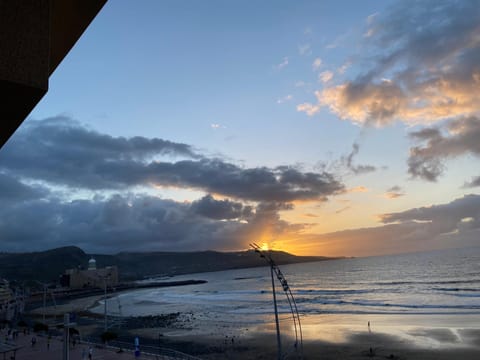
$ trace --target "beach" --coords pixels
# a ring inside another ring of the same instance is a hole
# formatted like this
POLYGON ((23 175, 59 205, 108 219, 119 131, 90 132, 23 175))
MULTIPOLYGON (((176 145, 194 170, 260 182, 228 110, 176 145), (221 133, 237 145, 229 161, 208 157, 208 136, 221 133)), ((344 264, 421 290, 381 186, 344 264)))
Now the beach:
MULTIPOLYGON (((291 285, 297 303, 302 328, 303 354, 306 359, 358 359, 368 357, 400 359, 480 359, 480 281, 477 264, 480 253, 469 250, 453 253, 414 254, 373 258, 340 260, 282 266, 282 270, 291 285)), ((170 348, 205 359, 276 359, 277 346, 271 286, 268 268, 250 268, 208 273, 201 273, 174 277, 176 281, 191 279, 206 280, 202 283, 170 287, 141 289, 107 294, 108 329, 117 333, 121 342, 132 345, 134 337, 139 337, 142 350, 154 352, 157 347, 170 348)), ((55 312, 59 320, 65 311, 77 313, 78 329, 82 338, 97 341, 104 328, 104 300, 102 296, 92 296, 68 301, 56 307, 51 306, 45 311, 50 320, 55 312)), ((280 322, 282 353, 294 358, 301 348, 297 329, 297 347, 295 348, 295 330, 292 316, 281 287, 276 287, 280 322)), ((40 319, 43 312, 40 304, 34 312, 40 319)))
MULTIPOLYGON (((363 359, 368 358, 401 359, 480 359, 480 315, 382 314, 324 314, 301 316, 303 339, 303 354, 305 359, 363 359)), ((277 349, 275 326, 272 317, 264 317, 259 321, 252 322, 242 321, 242 315, 219 318, 210 313, 194 312, 177 312, 157 316, 127 317, 123 319, 122 325, 111 330, 119 333, 121 341, 133 343, 134 337, 139 337, 142 349, 151 353, 156 346, 173 349, 205 359, 276 359, 277 349)), ((283 356, 287 358, 297 358, 300 351, 300 346, 295 349, 292 325, 287 316, 282 315, 280 325, 283 356)), ((79 322, 78 328, 85 339, 91 340, 103 330, 103 319, 93 313, 88 323, 79 322)), ((59 309, 47 308, 49 316, 62 311, 88 307, 95 308, 99 299, 95 297, 74 300, 59 309)))
MULTIPOLYGON (((453 358, 476 359, 480 358, 480 316, 452 317, 433 315, 416 316, 390 315, 353 315, 326 315, 302 318, 303 340, 303 351, 305 359, 358 359, 369 357, 400 359, 449 359, 453 358), (370 319, 370 330, 368 330, 368 319, 370 319)), ((157 334, 162 334, 161 344, 176 347, 180 344, 185 352, 197 348, 204 352, 196 355, 206 359, 268 359, 275 358, 277 349, 275 330, 273 322, 246 327, 233 321, 225 321, 206 322, 202 320, 191 320, 188 325, 176 328, 133 329, 129 332, 154 341, 157 334)), ((295 358, 294 338, 286 333, 282 338, 282 349, 285 354, 291 353, 291 358, 295 358)))

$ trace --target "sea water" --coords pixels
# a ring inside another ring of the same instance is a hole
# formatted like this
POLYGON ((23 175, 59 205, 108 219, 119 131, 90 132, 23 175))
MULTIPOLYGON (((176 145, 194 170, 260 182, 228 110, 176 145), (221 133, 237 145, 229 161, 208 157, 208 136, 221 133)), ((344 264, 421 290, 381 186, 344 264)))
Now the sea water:
MULTIPOLYGON (((376 257, 344 259, 286 265, 279 266, 287 280, 296 301, 300 313, 304 316, 316 314, 407 314, 480 315, 480 248, 469 248, 376 257)), ((205 284, 147 289, 127 292, 111 297, 108 301, 109 315, 136 316, 163 314, 170 312, 190 312, 220 319, 236 318, 251 322, 272 315, 272 290, 269 267, 263 267, 176 276, 168 280, 181 280, 192 279, 209 281, 205 284)), ((275 279, 280 314, 285 316, 291 311, 279 282, 275 279)), ((103 305, 95 309, 103 312, 103 305)))

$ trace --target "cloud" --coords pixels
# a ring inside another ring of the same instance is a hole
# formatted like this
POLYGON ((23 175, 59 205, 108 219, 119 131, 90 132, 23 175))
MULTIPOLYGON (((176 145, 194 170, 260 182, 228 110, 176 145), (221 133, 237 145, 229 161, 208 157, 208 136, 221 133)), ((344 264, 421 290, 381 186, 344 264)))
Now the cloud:
POLYGON ((281 104, 285 102, 289 101, 293 99, 293 96, 289 94, 290 95, 287 95, 281 98, 277 99, 277 104, 281 104))
POLYGON ((349 171, 356 175, 364 174, 376 171, 377 169, 375 166, 371 165, 354 165, 354 158, 359 152, 360 148, 358 143, 354 143, 352 146, 352 151, 346 156, 342 156, 340 160, 341 164, 346 167, 349 171))
POLYGON ((213 130, 225 129, 228 128, 224 125, 217 123, 211 123, 210 126, 213 130))
POLYGON ((371 25, 374 21, 374 20, 379 14, 379 12, 377 12, 370 14, 366 19, 366 21, 367 25, 371 25))
POLYGON ((480 195, 467 195, 448 203, 428 207, 416 208, 401 212, 380 215, 380 219, 385 225, 374 227, 352 229, 323 234, 314 234, 303 236, 295 241, 305 245, 301 246, 304 253, 319 251, 323 254, 331 256, 364 256, 423 251, 430 251, 438 249, 469 247, 479 245, 480 227, 480 195))
POLYGON ((372 27, 371 27, 374 22, 375 18, 380 14, 377 12, 370 15, 366 18, 366 23, 368 27, 365 33, 364 32, 364 37, 370 37, 375 34, 375 29, 372 27))
POLYGON ((476 176, 478 177, 474 177, 470 182, 466 182, 464 185, 465 188, 479 187, 480 185, 480 176, 476 176))
POLYGON ((363 123, 367 122, 373 125, 382 125, 389 122, 405 105, 407 99, 401 88, 389 81, 382 81, 376 84, 364 83, 359 82, 355 83, 350 82, 342 85, 314 92, 321 106, 328 106, 332 112, 336 114, 343 119, 349 119, 357 123, 363 123))
POLYGON ((449 203, 438 205, 434 205, 427 207, 416 208, 401 212, 383 214, 379 216, 381 222, 386 223, 392 223, 419 222, 423 223, 427 232, 434 236, 461 231, 467 224, 470 229, 480 229, 480 195, 471 194, 454 200, 449 203))
POLYGON ((392 186, 391 188, 387 189, 387 190, 384 195, 387 199, 395 199, 404 196, 405 194, 403 190, 400 186, 392 186))
POLYGON ((412 139, 422 144, 411 148, 408 160, 408 172, 415 178, 420 178, 430 181, 436 181, 442 174, 446 167, 445 160, 468 154, 480 156, 480 121, 478 117, 471 116, 458 118, 446 123, 443 128, 439 127, 424 128, 418 131, 414 131, 409 134, 412 139))
POLYGON ((0 154, 0 171, 24 178, 72 188, 91 190, 127 190, 137 186, 149 187, 158 186, 194 189, 240 199, 262 202, 267 201, 288 202, 298 200, 325 200, 329 196, 343 191, 344 186, 334 175, 327 172, 303 172, 292 167, 285 166, 274 168, 261 167, 251 168, 244 168, 217 158, 207 158, 194 151, 190 146, 155 138, 151 139, 136 137, 130 138, 114 137, 87 130, 79 124, 61 117, 58 122, 51 118, 46 121, 31 122, 17 132, 3 148, 0 154), (181 156, 181 160, 164 159, 164 154, 170 157, 181 156))
POLYGON ((352 65, 351 62, 347 62, 345 63, 337 69, 337 73, 343 75, 350 66, 352 65))
POLYGON ((297 105, 296 109, 300 112, 304 112, 308 114, 306 115, 312 116, 318 112, 320 111, 320 106, 309 104, 311 103, 303 103, 298 105, 297 105))
POLYGON ((348 206, 341 208, 335 211, 336 214, 339 214, 348 210, 352 207, 349 206, 348 206))
POLYGON ((302 44, 298 46, 298 50, 300 55, 302 56, 306 55, 310 55, 312 53, 311 46, 310 44, 306 43, 307 44, 302 44))
POLYGON ((227 199, 221 200, 215 200, 212 195, 207 195, 191 204, 191 210, 195 213, 211 219, 220 220, 226 220, 239 219, 243 220, 249 218, 252 214, 252 206, 246 206, 239 202, 231 201, 227 199))
POLYGON ((272 238, 289 234, 294 235, 301 230, 301 226, 290 224, 280 219, 277 213, 279 206, 259 205, 255 208, 227 200, 216 200, 210 195, 190 204, 177 202, 144 195, 116 195, 106 198, 97 197, 93 199, 63 202, 54 198, 19 202, 12 206, 0 208, 0 229, 3 251, 31 251, 75 244, 86 251, 108 253, 122 251, 175 251, 216 249, 221 250, 236 250, 246 248, 253 237, 261 233, 272 238))
POLYGON ((290 201, 314 199, 325 200, 327 195, 343 191, 343 185, 330 174, 304 172, 288 166, 273 168, 243 168, 219 159, 206 158, 187 145, 158 139, 113 137, 89 130, 78 123, 65 118, 28 122, 13 136, 0 153, 0 203, 0 231, 3 251, 39 250, 74 244, 90 252, 204 250, 208 249, 229 250, 245 249, 252 238, 261 238, 270 241, 279 237, 296 236, 303 231, 305 224, 292 224, 281 219, 279 213, 294 209, 290 201), (164 199, 140 193, 151 185, 174 186, 204 190, 208 194, 190 203, 164 199), (68 199, 56 195, 53 191, 58 184, 70 193, 68 199), (100 195, 94 195, 89 190, 103 190, 100 195), (228 193, 224 198, 217 194, 228 193))
POLYGON ((49 193, 48 189, 38 185, 27 185, 23 183, 18 179, 10 175, 5 174, 0 172, 0 202, 3 206, 7 203, 27 201, 35 199, 39 199, 47 197, 49 193))
POLYGON ((317 70, 321 67, 322 63, 322 59, 321 58, 317 58, 313 61, 312 65, 312 69, 315 71, 317 70))
POLYGON ((459 116, 471 116, 480 111, 480 94, 477 90, 480 86, 480 29, 477 24, 480 17, 480 8, 475 0, 458 2, 430 0, 421 2, 404 1, 384 14, 377 15, 370 20, 368 35, 363 46, 363 52, 369 54, 369 58, 364 58, 362 63, 371 63, 368 71, 350 80, 315 93, 318 103, 311 106, 327 107, 341 118, 358 123, 383 126, 399 121, 411 124, 427 124, 459 116))
POLYGON ((320 82, 326 83, 332 80, 334 75, 333 72, 329 71, 324 71, 320 73, 319 72, 318 78, 320 82))
POLYGON ((280 70, 287 66, 289 64, 289 60, 288 57, 284 57, 282 62, 276 65, 275 64, 275 69, 280 70))
POLYGON ((369 191, 369 189, 367 187, 363 186, 358 186, 348 189, 348 192, 353 193, 364 193, 369 191))

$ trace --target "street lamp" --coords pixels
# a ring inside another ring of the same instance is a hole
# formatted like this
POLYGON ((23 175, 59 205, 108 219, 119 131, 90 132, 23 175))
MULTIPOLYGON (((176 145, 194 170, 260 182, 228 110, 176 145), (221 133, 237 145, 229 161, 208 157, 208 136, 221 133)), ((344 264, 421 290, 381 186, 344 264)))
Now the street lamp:
POLYGON ((281 360, 282 357, 281 352, 281 343, 279 322, 274 279, 274 273, 279 281, 287 298, 290 308, 294 324, 295 336, 295 350, 300 350, 300 358, 303 358, 303 338, 298 309, 294 298, 287 281, 282 273, 268 252, 264 251, 260 246, 254 243, 249 246, 264 259, 269 264, 271 276, 275 318, 277 335, 278 359, 281 360), (298 346, 300 342, 300 348, 298 346))
POLYGON ((106 332, 108 327, 107 326, 107 278, 110 278, 111 274, 106 274, 108 275, 103 276, 104 286, 104 331, 106 332))

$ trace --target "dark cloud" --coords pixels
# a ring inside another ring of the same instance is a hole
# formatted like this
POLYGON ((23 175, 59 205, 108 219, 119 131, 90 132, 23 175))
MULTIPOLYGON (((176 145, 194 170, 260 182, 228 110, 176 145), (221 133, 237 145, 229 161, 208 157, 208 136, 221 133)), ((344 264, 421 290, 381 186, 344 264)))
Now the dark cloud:
POLYGON ((443 133, 441 128, 428 128, 417 131, 410 134, 411 138, 422 141, 426 143, 419 146, 415 146, 410 149, 410 154, 408 160, 408 171, 414 177, 418 177, 430 181, 436 181, 446 168, 444 161, 453 158, 470 153, 480 157, 480 118, 472 117, 454 119, 446 124, 443 133))
POLYGON ((394 186, 393 186, 388 189, 387 188, 387 192, 398 192, 402 191, 402 188, 400 186, 396 185, 394 186))
POLYGON ((296 200, 326 200, 327 196, 343 191, 343 186, 333 175, 326 172, 319 173, 303 172, 291 167, 268 168, 264 167, 246 169, 218 159, 191 161, 187 160, 175 163, 153 163, 148 166, 145 177, 152 182, 161 185, 196 188, 237 198, 257 201, 278 202, 288 202, 296 200))
POLYGON ((359 154, 360 147, 358 143, 354 143, 352 146, 352 151, 347 156, 343 156, 340 161, 349 171, 356 175, 363 174, 375 171, 377 170, 375 166, 369 165, 355 165, 354 162, 354 157, 359 154))
POLYGON ((202 198, 192 203, 191 208, 193 212, 211 219, 221 220, 230 219, 248 219, 252 214, 253 207, 247 206, 239 202, 231 201, 227 199, 221 200, 215 200, 212 195, 207 195, 202 198))
POLYGON ((440 234, 432 230, 432 228, 422 223, 414 222, 405 222, 398 224, 388 224, 383 226, 353 229, 318 235, 312 235, 303 237, 299 243, 304 245, 298 248, 305 252, 311 252, 320 250, 322 254, 329 256, 367 256, 409 252, 428 251, 439 249, 469 247, 479 245, 478 240, 480 233, 480 229, 463 229, 459 232, 440 234))
POLYGON ((263 202, 288 202, 296 200, 326 200, 327 196, 343 191, 344 185, 328 172, 304 172, 292 167, 265 168, 267 167, 244 168, 220 159, 203 157, 193 151, 190 146, 158 139, 134 138, 117 138, 87 130, 77 123, 64 118, 29 123, 6 144, 0 153, 0 168, 23 177, 75 188, 92 189, 113 189, 122 190, 134 186, 149 186, 153 185, 196 189, 241 199, 263 202), (166 155, 188 157, 178 161, 166 161, 157 157, 166 155))
POLYGON ((337 214, 339 214, 350 209, 352 207, 348 206, 346 206, 344 207, 339 209, 334 212, 337 214))
MULTIPOLYGON (((157 156, 177 156, 192 158, 201 158, 188 145, 155 138, 151 139, 136 136, 131 138, 115 137, 86 129, 77 122, 65 117, 47 118, 42 121, 27 121, 0 151, 0 167, 27 178, 39 179, 58 184, 76 187, 97 189, 108 188, 118 188, 123 182, 103 176, 102 172, 110 166, 123 164, 126 168, 151 162, 157 156)), ((131 174, 124 176, 132 178, 131 174)))
POLYGON ((0 172, 0 202, 4 205, 8 202, 18 202, 42 198, 48 196, 49 192, 46 188, 37 185, 35 186, 30 186, 23 183, 18 179, 14 177, 0 172))
POLYGON ((303 216, 309 218, 318 218, 319 216, 315 214, 311 213, 304 213, 303 216))
POLYGON ((385 225, 375 227, 351 229, 325 234, 304 236, 299 243, 304 243, 299 247, 305 252, 321 249, 322 254, 334 256, 368 256, 407 252, 428 251, 438 249, 480 246, 480 195, 467 195, 448 203, 426 207, 416 208, 401 212, 380 215, 380 219, 385 225))
POLYGON ((413 123, 429 123, 458 116, 471 116, 480 110, 480 38, 480 7, 477 0, 453 1, 441 0, 419 1, 400 1, 386 13, 375 16, 369 24, 366 34, 363 54, 369 54, 368 58, 361 56, 363 63, 371 64, 367 72, 342 84, 316 92, 318 104, 302 104, 298 110, 309 109, 311 115, 320 110, 321 106, 327 106, 343 119, 379 126, 385 125, 397 120, 413 123))
POLYGON ((395 199, 404 196, 405 194, 403 190, 400 186, 395 185, 388 189, 387 190, 385 193, 385 197, 389 199, 395 199))
POLYGON ((0 200, 7 205, 0 208, 0 230, 3 251, 38 250, 74 244, 88 251, 99 252, 166 250, 203 250, 207 249, 230 250, 246 248, 252 239, 271 242, 280 237, 292 236, 301 232, 306 224, 292 224, 281 219, 279 212, 293 210, 292 200, 325 200, 327 196, 343 191, 343 185, 327 172, 305 172, 293 167, 284 166, 275 168, 244 168, 217 158, 208 158, 195 152, 190 146, 158 139, 113 137, 89 130, 76 122, 64 117, 26 123, 10 140, 0 152, 0 200), (137 193, 153 185, 204 190, 208 195, 191 203, 162 199, 137 193), (46 184, 52 190, 58 185, 65 191, 58 196, 36 183, 46 184), (103 194, 117 195, 94 195, 89 190, 104 190, 103 194))
POLYGON ((402 223, 414 221, 415 222, 422 222, 425 228, 430 234, 435 235, 445 234, 458 231, 465 227, 476 229, 480 228, 480 195, 471 194, 455 200, 450 203, 426 207, 416 208, 401 212, 396 213, 382 214, 379 219, 384 223, 391 223, 398 222, 402 223))
POLYGON ((291 209, 291 205, 282 207, 276 204, 260 204, 255 208, 226 200, 216 200, 209 195, 193 203, 181 203, 144 195, 114 195, 106 198, 98 197, 91 199, 64 201, 57 198, 43 199, 32 199, 0 208, 0 231, 3 251, 14 251, 37 250, 75 244, 87 251, 96 252, 141 251, 163 250, 174 251, 217 249, 222 250, 233 250, 246 248, 251 240, 261 235, 270 239, 287 234, 293 234, 301 230, 301 226, 291 224, 280 219, 278 209, 291 209))
POLYGON ((441 131, 437 128, 423 128, 423 129, 416 131, 414 131, 409 134, 411 138, 418 140, 423 141, 435 140, 441 138, 441 131))
POLYGON ((479 187, 480 185, 480 176, 476 177, 474 177, 471 181, 464 184, 465 189, 466 188, 479 187))

